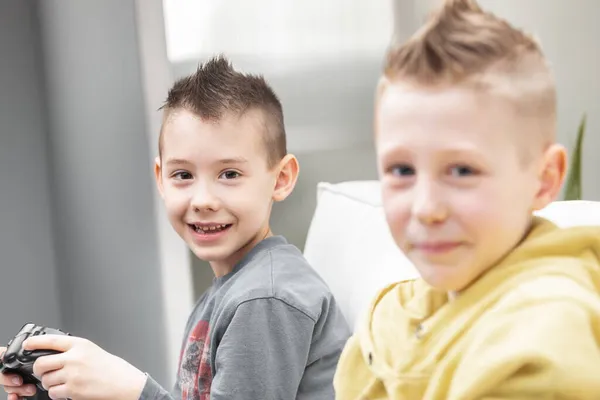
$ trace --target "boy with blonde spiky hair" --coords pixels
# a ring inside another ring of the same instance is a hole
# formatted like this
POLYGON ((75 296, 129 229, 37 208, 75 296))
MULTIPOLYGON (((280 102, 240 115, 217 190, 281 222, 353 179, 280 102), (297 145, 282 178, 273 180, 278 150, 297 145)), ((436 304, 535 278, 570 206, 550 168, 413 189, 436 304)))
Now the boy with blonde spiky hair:
POLYGON ((600 227, 561 228, 532 214, 555 200, 563 181, 567 162, 566 149, 556 143, 556 90, 550 70, 538 44, 527 35, 468 0, 448 0, 430 18, 426 25, 404 44, 390 49, 378 91, 375 118, 375 137, 384 211, 395 242, 417 267, 422 279, 392 284, 376 296, 363 327, 350 340, 341 356, 334 384, 339 400, 378 399, 600 399, 600 227))

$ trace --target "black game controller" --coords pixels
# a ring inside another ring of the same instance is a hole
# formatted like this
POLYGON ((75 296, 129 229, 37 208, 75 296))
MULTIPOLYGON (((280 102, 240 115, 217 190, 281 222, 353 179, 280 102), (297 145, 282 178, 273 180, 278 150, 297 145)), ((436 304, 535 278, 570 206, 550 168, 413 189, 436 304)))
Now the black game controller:
POLYGON ((36 325, 29 323, 22 327, 18 334, 8 343, 6 352, 0 361, 0 373, 7 374, 15 374, 21 376, 25 384, 35 384, 40 390, 45 391, 41 384, 41 382, 33 373, 33 363, 40 357, 59 353, 58 351, 48 350, 24 350, 22 347, 23 342, 28 338, 32 336, 51 334, 52 335, 70 335, 70 334, 59 330, 36 325))

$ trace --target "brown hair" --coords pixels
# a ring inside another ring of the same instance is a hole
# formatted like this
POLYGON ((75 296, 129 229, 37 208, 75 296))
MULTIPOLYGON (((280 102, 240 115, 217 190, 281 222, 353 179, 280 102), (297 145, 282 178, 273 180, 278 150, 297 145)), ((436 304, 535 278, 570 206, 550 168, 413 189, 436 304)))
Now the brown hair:
MULTIPOLYGON (((385 91, 385 86, 390 82, 400 81, 423 86, 437 86, 462 84, 505 96, 515 102, 519 112, 531 116, 555 119, 556 111, 556 91, 553 77, 540 47, 534 39, 522 31, 512 26, 506 21, 488 12, 483 11, 475 0, 445 0, 441 7, 433 12, 422 28, 403 44, 393 44, 387 54, 384 67, 384 76, 380 84, 379 94, 385 91)), ((554 121, 551 134, 554 138, 554 121)))
MULTIPOLYGON (((267 152, 268 166, 273 166, 287 154, 283 113, 281 103, 271 87, 262 76, 242 73, 235 70, 229 61, 223 55, 219 55, 199 65, 196 72, 177 81, 169 91, 165 102, 161 109, 168 111, 182 108, 191 111, 204 120, 211 121, 217 121, 228 113, 243 114, 252 109, 258 109, 262 111, 264 118, 264 127, 265 131, 263 137, 267 152)), ((161 129, 159 140, 159 155, 162 156, 163 134, 161 129)))

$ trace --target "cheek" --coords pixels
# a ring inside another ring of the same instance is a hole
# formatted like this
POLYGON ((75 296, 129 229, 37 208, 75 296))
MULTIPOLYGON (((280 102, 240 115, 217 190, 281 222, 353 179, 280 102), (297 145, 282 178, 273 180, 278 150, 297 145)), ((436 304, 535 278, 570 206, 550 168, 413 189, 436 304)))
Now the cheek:
POLYGON ((382 203, 386 219, 392 234, 397 243, 402 242, 406 228, 410 220, 411 216, 410 196, 408 196, 403 191, 392 188, 384 184, 382 187, 382 203))
POLYGON ((503 211, 500 206, 503 202, 496 197, 484 191, 479 190, 474 192, 457 192, 447 197, 451 203, 451 215, 458 218, 462 225, 467 225, 469 228, 477 230, 483 226, 489 225, 489 221, 500 220, 504 217, 497 211, 503 211))
POLYGON ((170 218, 180 217, 186 213, 189 204, 189 200, 187 195, 183 192, 172 187, 164 187, 164 202, 167 213, 170 218))
POLYGON ((226 207, 228 211, 234 214, 239 218, 256 221, 263 220, 268 212, 272 190, 270 192, 267 185, 248 182, 246 185, 228 188, 232 192, 222 196, 223 201, 226 202, 226 207))
POLYGON ((452 214, 457 218, 464 229, 480 237, 498 238, 512 232, 518 232, 527 214, 527 209, 519 199, 523 197, 508 185, 503 185, 497 182, 470 191, 454 193, 448 197, 452 203, 452 214))

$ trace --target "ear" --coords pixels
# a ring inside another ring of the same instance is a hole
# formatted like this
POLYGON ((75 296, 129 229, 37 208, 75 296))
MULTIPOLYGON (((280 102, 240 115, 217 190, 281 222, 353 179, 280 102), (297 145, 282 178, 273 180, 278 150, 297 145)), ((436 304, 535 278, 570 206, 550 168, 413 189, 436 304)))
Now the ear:
POLYGON ((299 172, 299 164, 295 156, 291 154, 287 154, 280 162, 277 168, 278 173, 276 177, 274 192, 272 197, 275 202, 283 201, 290 195, 294 188, 298 178, 299 172))
POLYGON ((544 208, 556 199, 560 192, 564 181, 567 168, 567 151, 565 147, 559 144, 552 144, 545 150, 539 174, 539 189, 534 198, 534 210, 539 210, 544 208))
POLYGON ((162 170, 160 157, 156 157, 155 159, 154 170, 155 178, 158 190, 160 194, 160 196, 164 198, 164 191, 162 177, 162 170))

